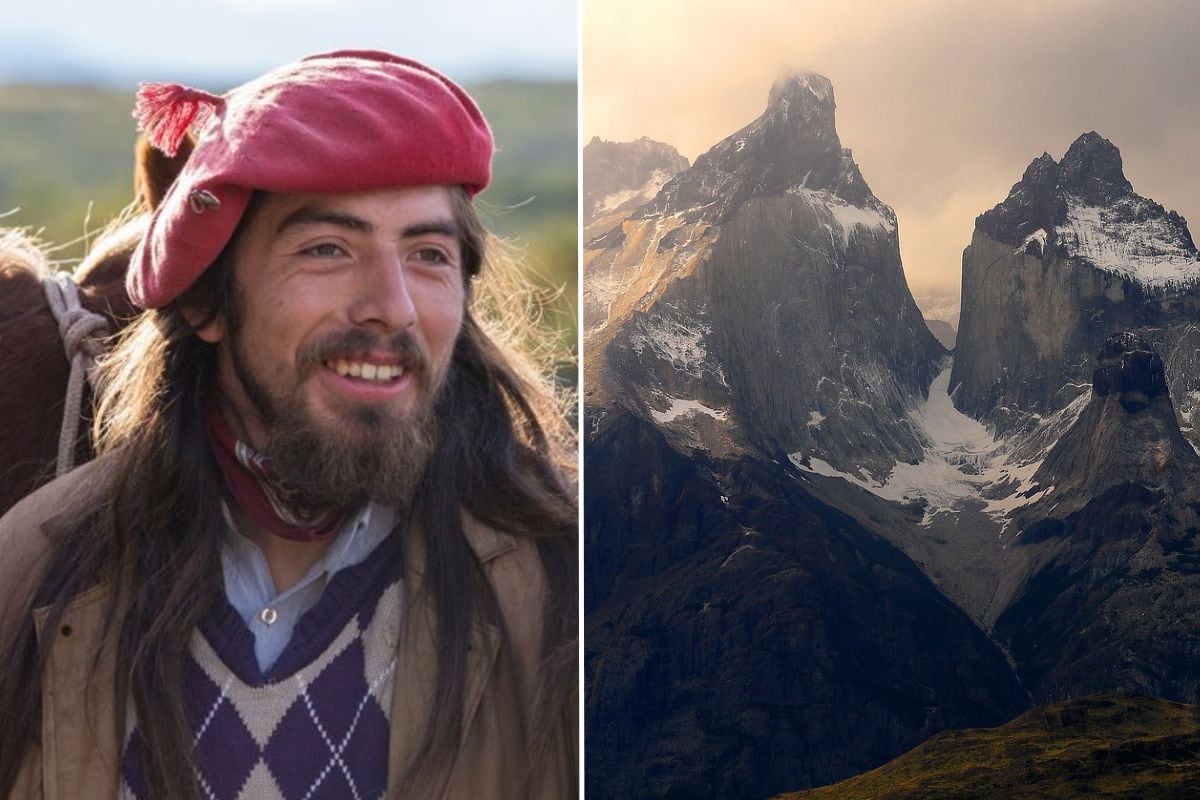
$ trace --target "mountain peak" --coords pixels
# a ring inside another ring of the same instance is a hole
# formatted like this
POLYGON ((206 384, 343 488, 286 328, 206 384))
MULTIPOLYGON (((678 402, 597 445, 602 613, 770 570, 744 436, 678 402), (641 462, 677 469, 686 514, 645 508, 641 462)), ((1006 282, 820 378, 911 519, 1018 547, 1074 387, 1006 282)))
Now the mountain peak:
POLYGON ((1021 183, 1028 187, 1036 187, 1043 190, 1052 191, 1058 179, 1059 165, 1046 151, 1043 154, 1029 164, 1022 176, 1021 183))
POLYGON ((1056 257, 1080 258, 1100 270, 1122 275, 1148 285, 1190 284, 1200 280, 1200 259, 1184 218, 1150 199, 1138 195, 1124 174, 1119 148, 1093 130, 1076 138, 1058 163, 1046 152, 1031 162, 1004 201, 976 218, 976 228, 995 242, 1007 243, 1026 255, 1044 259, 1056 257))
POLYGON ((894 213, 874 197, 848 151, 843 149, 836 130, 833 85, 827 77, 810 71, 786 71, 771 86, 767 106, 758 118, 721 141, 697 158, 691 168, 663 190, 663 194, 634 215, 686 213, 690 222, 700 218, 716 222, 751 197, 778 196, 806 191, 827 192, 854 206, 868 208, 892 220, 894 213))
POLYGON ((828 106, 832 109, 834 105, 834 96, 832 82, 825 76, 809 71, 786 70, 772 84, 768 98, 768 109, 794 102, 815 103, 828 106))
POLYGON ((1149 340, 1134 330, 1109 334, 1097 355, 1091 398, 1070 429, 1052 447, 1033 478, 1035 484, 1054 488, 1024 512, 1034 518, 1053 512, 1060 519, 1117 485, 1136 482, 1148 487, 1183 486, 1200 465, 1197 453, 1182 435, 1168 389, 1163 360, 1149 340))
POLYGON ((1063 189, 1077 196, 1090 205, 1107 205, 1131 193, 1134 188, 1124 175, 1122 158, 1117 147, 1094 131, 1090 131, 1077 138, 1068 149, 1061 162, 1059 179, 1063 189))

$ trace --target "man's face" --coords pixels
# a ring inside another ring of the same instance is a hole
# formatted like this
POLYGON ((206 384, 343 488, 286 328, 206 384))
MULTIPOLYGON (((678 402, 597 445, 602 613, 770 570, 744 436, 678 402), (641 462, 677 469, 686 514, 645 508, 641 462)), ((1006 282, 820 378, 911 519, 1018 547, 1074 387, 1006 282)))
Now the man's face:
POLYGON ((433 440, 432 406, 445 379, 462 321, 465 295, 459 227, 453 213, 450 190, 444 187, 416 187, 355 194, 282 194, 268 196, 245 225, 233 250, 234 310, 198 330, 202 338, 219 345, 219 382, 226 409, 240 437, 269 457, 282 478, 315 500, 350 507, 367 499, 403 500, 424 464, 433 440))

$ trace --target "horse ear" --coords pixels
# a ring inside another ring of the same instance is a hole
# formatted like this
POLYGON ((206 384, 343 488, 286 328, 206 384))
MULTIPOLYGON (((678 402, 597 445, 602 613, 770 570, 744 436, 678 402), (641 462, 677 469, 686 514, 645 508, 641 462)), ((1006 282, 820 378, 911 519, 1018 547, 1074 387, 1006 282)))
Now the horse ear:
POLYGON ((190 131, 181 142, 176 156, 169 157, 149 143, 145 134, 139 134, 135 154, 134 184, 135 196, 139 207, 147 211, 155 210, 182 169, 194 147, 195 140, 190 131))

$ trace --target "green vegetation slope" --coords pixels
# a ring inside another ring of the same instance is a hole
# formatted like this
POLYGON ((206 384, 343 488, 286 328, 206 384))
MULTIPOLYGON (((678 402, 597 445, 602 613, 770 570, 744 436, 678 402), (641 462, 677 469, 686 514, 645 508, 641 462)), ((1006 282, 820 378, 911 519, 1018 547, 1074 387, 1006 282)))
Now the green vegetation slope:
POLYGON ((1045 800, 1096 798, 1124 798, 1146 800, 1200 797, 1200 707, 1151 698, 1111 694, 1097 694, 1034 709, 998 728, 952 731, 938 734, 911 751, 878 768, 834 785, 780 796, 779 800, 964 800, 972 799, 1045 800))

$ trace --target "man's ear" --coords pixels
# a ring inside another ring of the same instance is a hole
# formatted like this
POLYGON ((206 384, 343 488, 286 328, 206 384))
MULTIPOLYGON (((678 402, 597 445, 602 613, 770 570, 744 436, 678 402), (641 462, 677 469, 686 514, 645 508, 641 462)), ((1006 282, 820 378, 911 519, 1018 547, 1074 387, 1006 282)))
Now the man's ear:
POLYGON ((201 340, 210 344, 216 344, 224 340, 226 335, 224 320, 220 314, 202 311, 193 306, 181 304, 179 310, 185 320, 201 340))
POLYGON ((135 150, 134 187, 137 204, 142 210, 151 211, 156 209, 183 168, 194 147, 195 141, 194 136, 189 132, 181 142, 177 154, 173 157, 169 157, 150 144, 145 134, 139 134, 135 150))

